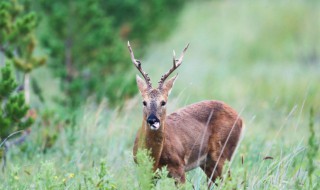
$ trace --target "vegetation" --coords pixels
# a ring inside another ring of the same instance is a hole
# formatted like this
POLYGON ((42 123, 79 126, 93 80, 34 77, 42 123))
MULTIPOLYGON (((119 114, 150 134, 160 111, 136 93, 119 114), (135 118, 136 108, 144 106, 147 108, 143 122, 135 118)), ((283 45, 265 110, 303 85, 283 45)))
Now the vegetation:
POLYGON ((1 17, 0 26, 0 54, 2 57, 1 64, 4 65, 6 60, 10 60, 18 70, 16 75, 19 82, 24 90, 25 95, 27 104, 30 100, 30 72, 36 68, 45 64, 46 60, 46 56, 35 55, 35 51, 37 44, 35 32, 35 28, 37 27, 38 21, 36 14, 34 12, 30 12, 26 13, 23 6, 16 1, 2 1, 0 4, 0 19, 1 17))
POLYGON ((1 129, 0 136, 0 140, 4 140, 7 137, 14 132, 18 130, 22 130, 30 126, 33 122, 32 118, 25 118, 29 108, 27 104, 26 106, 23 92, 15 92, 16 88, 17 88, 17 84, 13 78, 11 66, 8 62, 1 70, 1 71, 0 96, 1 97, 0 101, 1 105, 0 116, 0 123, 1 129))
MULTIPOLYGON (((216 189, 318 189, 320 185, 320 153, 319 149, 320 125, 320 92, 319 88, 320 74, 320 25, 319 21, 320 5, 317 1, 299 2, 274 1, 262 2, 243 1, 243 2, 189 2, 183 10, 176 27, 168 38, 154 44, 145 46, 146 53, 141 59, 154 84, 172 64, 171 52, 173 48, 178 52, 190 41, 190 46, 185 56, 183 65, 178 69, 179 75, 168 103, 168 113, 185 105, 206 99, 222 100, 236 109, 244 119, 246 126, 241 143, 233 159, 225 165, 225 171, 230 169, 231 173, 230 177, 225 173, 225 180, 218 180, 216 189)), ((168 177, 165 169, 152 174, 150 168, 152 161, 146 152, 139 153, 139 165, 134 164, 132 156, 132 147, 136 132, 141 123, 142 107, 140 97, 126 98, 116 95, 116 99, 125 100, 121 109, 109 106, 109 100, 102 99, 97 105, 96 100, 84 98, 80 105, 68 112, 64 111, 54 102, 47 101, 41 106, 31 100, 31 105, 40 109, 30 135, 22 145, 11 148, 7 155, 7 165, 5 171, 0 173, 0 189, 206 189, 207 185, 206 178, 200 168, 187 173, 187 184, 176 186, 173 180, 168 177), (56 115, 65 115, 69 119, 63 120, 56 115), (158 180, 152 180, 153 175, 158 180)), ((33 73, 46 99, 54 87, 60 95, 65 93, 59 88, 55 88, 52 76, 42 74, 53 70, 43 67, 33 73)), ((126 38, 118 44, 123 53, 124 67, 134 68, 126 51, 126 38)), ((136 53, 143 44, 142 41, 136 40, 131 43, 136 53)), ((117 25, 115 21, 109 25, 119 29, 134 24, 130 22, 117 25)), ((134 83, 134 78, 127 81, 134 83)))
MULTIPOLYGON (((45 64, 45 57, 41 56, 35 56, 34 52, 36 45, 34 30, 37 24, 37 20, 36 16, 33 12, 26 14, 23 13, 23 7, 18 3, 14 1, 9 2, 3 1, 0 4, 0 59, 1 71, 0 92, 0 142, 0 157, 4 167, 6 159, 6 151, 9 149, 10 145, 7 141, 8 138, 16 133, 20 133, 27 128, 33 123, 33 119, 30 117, 28 104, 30 95, 29 74, 33 69, 45 64), (13 73, 12 63, 18 71, 13 73), (17 78, 21 85, 18 84, 16 78, 17 78), (23 77, 21 81, 21 74, 23 74, 23 77)), ((17 143, 21 141, 23 142, 23 139, 15 142, 17 143)))
POLYGON ((16 67, 17 68, 25 73, 31 72, 35 68, 40 66, 44 64, 47 59, 43 56, 38 56, 34 55, 34 51, 36 47, 35 29, 37 25, 37 17, 34 12, 24 13, 23 6, 15 1, 4 1, 0 3, 0 14, 1 18, 0 25, 0 50, 4 55, 7 59, 11 59, 16 67))
POLYGON ((60 0, 54 3, 44 0, 39 2, 34 0, 35 5, 43 17, 42 28, 46 32, 38 32, 43 46, 48 49, 51 58, 49 62, 55 76, 59 77, 61 81, 61 88, 64 93, 66 98, 58 98, 64 107, 75 108, 81 105, 85 99, 91 96, 95 96, 98 102, 107 97, 109 105, 113 106, 121 104, 123 100, 133 96, 137 92, 134 81, 134 76, 132 72, 132 68, 127 66, 127 61, 129 57, 127 53, 127 49, 124 42, 128 40, 134 41, 140 48, 140 56, 143 51, 143 47, 152 39, 163 37, 163 31, 168 33, 171 28, 170 24, 174 24, 175 19, 172 19, 180 8, 174 5, 184 2, 180 0, 169 1, 167 0, 145 1, 136 1, 120 2, 116 0, 110 0, 106 1, 98 0, 83 0, 79 2, 60 0), (169 25, 163 25, 164 22, 169 25))

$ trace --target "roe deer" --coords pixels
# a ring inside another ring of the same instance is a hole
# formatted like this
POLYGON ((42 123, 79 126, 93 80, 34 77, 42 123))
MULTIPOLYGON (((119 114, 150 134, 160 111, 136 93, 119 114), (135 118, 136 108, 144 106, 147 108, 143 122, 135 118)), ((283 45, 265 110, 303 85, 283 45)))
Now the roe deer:
POLYGON ((144 78, 144 80, 137 75, 136 79, 138 87, 143 99, 143 116, 142 125, 137 134, 134 145, 133 151, 134 159, 139 148, 151 149, 151 155, 154 160, 153 171, 166 165, 170 175, 178 182, 185 183, 185 172, 200 166, 207 176, 209 180, 209 186, 216 178, 221 176, 223 167, 225 160, 230 160, 239 140, 242 129, 242 120, 237 113, 229 106, 221 101, 209 100, 189 105, 169 115, 166 115, 166 108, 168 97, 172 88, 177 75, 166 81, 169 75, 177 68, 181 65, 185 53, 189 45, 185 47, 179 59, 176 60, 174 52, 173 59, 173 65, 171 69, 161 77, 157 88, 153 88, 148 74, 143 71, 140 61, 135 58, 129 42, 128 47, 132 61, 144 78))

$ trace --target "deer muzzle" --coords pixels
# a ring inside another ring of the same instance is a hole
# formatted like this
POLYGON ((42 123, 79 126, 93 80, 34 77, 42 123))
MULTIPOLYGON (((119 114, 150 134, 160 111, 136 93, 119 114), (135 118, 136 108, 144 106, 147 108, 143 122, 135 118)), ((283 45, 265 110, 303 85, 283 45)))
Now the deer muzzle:
POLYGON ((152 115, 151 113, 147 119, 147 122, 151 130, 158 130, 160 127, 160 121, 152 112, 152 115))

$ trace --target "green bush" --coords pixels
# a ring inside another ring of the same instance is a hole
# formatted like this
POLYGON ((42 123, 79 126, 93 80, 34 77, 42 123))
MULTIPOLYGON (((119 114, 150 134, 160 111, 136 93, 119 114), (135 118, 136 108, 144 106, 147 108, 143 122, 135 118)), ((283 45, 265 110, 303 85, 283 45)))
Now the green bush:
POLYGON ((0 113, 0 141, 7 137, 12 133, 19 130, 22 130, 30 126, 33 122, 32 118, 25 118, 29 108, 27 104, 26 106, 23 92, 17 92, 16 89, 18 85, 12 75, 12 70, 11 66, 8 62, 1 70, 0 93, 0 102, 1 106, 0 113))
POLYGON ((46 57, 42 56, 38 56, 34 55, 34 51, 36 47, 36 39, 34 31, 37 26, 38 20, 36 14, 33 12, 24 13, 24 7, 16 1, 4 1, 0 2, 0 55, 3 54, 7 59, 11 59, 17 69, 18 69, 24 73, 28 73, 34 69, 46 63, 46 57))
MULTIPOLYGON (((155 39, 172 30, 174 21, 173 16, 176 15, 183 1, 179 0, 171 1, 164 0, 150 1, 116 1, 112 0, 106 1, 97 0, 93 1, 86 0, 82 1, 66 1, 60 0, 52 2, 41 0, 43 1, 34 1, 34 7, 42 13, 42 28, 38 31, 42 44, 48 51, 50 55, 50 67, 57 77, 61 79, 61 89, 67 97, 64 99, 60 98, 62 105, 67 107, 74 108, 84 103, 86 98, 94 95, 97 101, 107 97, 110 106, 118 105, 135 94, 136 90, 133 70, 126 45, 127 40, 134 41, 135 45, 142 49, 150 39, 155 39)), ((143 51, 135 51, 139 57, 143 51)))

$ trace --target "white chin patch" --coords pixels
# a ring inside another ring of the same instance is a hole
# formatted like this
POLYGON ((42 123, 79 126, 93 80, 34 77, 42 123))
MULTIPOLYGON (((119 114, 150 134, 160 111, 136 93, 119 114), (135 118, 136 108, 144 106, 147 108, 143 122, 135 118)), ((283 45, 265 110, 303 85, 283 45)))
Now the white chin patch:
POLYGON ((157 122, 152 125, 150 127, 151 130, 158 130, 160 126, 160 124, 161 123, 157 122))

